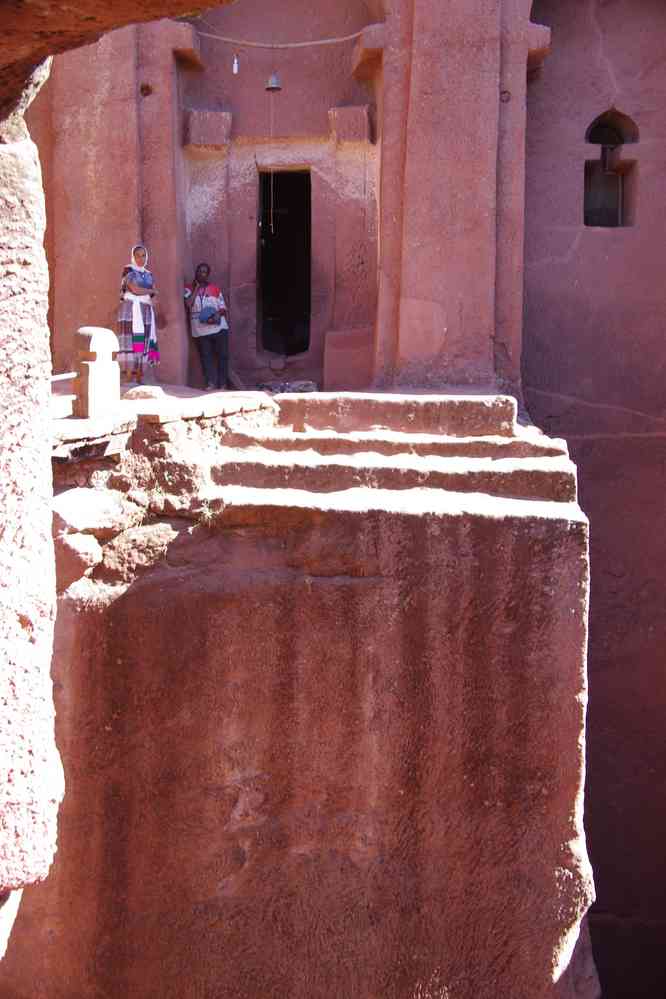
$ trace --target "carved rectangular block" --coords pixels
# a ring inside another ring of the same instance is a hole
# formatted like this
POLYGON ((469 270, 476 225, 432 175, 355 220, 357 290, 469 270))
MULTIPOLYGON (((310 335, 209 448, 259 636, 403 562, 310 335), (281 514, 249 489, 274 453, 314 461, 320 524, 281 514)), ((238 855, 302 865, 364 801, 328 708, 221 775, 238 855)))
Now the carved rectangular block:
POLYGON ((204 66, 201 57, 200 40, 196 30, 190 23, 178 23, 171 21, 169 35, 174 56, 179 63, 186 68, 203 70, 204 66))
POLYGON ((385 46, 386 28, 383 23, 368 25, 355 45, 352 60, 352 74, 356 80, 369 80, 380 67, 385 46))
POLYGON ((224 149, 230 142, 232 119, 232 112, 193 110, 188 110, 185 115, 184 132, 184 146, 208 149, 224 149))

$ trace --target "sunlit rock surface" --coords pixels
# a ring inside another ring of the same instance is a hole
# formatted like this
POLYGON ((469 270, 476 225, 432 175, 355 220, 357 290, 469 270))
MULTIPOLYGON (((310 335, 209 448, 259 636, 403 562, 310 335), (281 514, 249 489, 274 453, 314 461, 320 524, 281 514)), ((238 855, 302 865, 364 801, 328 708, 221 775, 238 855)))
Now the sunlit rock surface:
POLYGON ((595 999, 594 983, 571 956, 593 890, 582 828, 588 525, 568 487, 566 446, 515 423, 515 403, 508 397, 268 396, 224 394, 135 400, 135 429, 120 457, 77 463, 95 485, 67 486, 68 464, 59 467, 56 502, 59 538, 96 537, 104 555, 60 596, 55 659, 59 736, 70 784, 61 819, 62 845, 52 878, 24 904, 4 968, 4 996, 17 998, 36 975, 46 999, 80 994, 190 996, 414 997, 595 999), (142 523, 109 519, 108 510, 125 509, 130 494, 144 497, 142 523), (85 493, 98 513, 101 531, 75 514, 85 493), (343 452, 358 481, 339 477, 343 452), (405 475, 409 458, 422 477, 417 487, 405 475))

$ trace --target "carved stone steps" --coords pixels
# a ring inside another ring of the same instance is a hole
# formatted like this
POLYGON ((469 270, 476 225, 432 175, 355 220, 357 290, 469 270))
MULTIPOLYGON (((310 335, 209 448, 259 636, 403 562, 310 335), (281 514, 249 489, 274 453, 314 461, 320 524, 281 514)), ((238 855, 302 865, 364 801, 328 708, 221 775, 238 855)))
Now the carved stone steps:
MULTIPOLYGON (((322 455, 346 455, 364 452, 392 455, 401 453, 425 456, 495 458, 554 457, 568 454, 566 442, 558 439, 550 439, 531 428, 517 427, 516 437, 485 436, 475 437, 462 437, 417 433, 412 434, 389 430, 342 433, 330 430, 309 430, 305 432, 296 432, 284 427, 249 434, 240 430, 224 436, 225 443, 238 448, 261 448, 274 451, 312 451, 322 455)), ((242 420, 237 425, 242 428, 242 420)))
POLYGON ((286 488, 316 492, 331 492, 360 487, 376 489, 403 490, 424 487, 468 493, 484 493, 495 496, 568 502, 576 500, 576 468, 566 456, 531 458, 482 458, 429 456, 406 454, 387 456, 365 452, 340 456, 299 451, 279 452, 258 449, 244 450, 223 447, 216 451, 216 462, 209 471, 213 486, 235 485, 265 489, 286 488))
POLYGON ((279 405, 278 424, 299 433, 307 430, 334 430, 341 433, 361 432, 381 428, 400 432, 461 437, 495 436, 513 437, 516 425, 516 400, 510 396, 492 395, 412 395, 371 393, 314 393, 299 395, 295 394, 275 395, 274 400, 279 405))

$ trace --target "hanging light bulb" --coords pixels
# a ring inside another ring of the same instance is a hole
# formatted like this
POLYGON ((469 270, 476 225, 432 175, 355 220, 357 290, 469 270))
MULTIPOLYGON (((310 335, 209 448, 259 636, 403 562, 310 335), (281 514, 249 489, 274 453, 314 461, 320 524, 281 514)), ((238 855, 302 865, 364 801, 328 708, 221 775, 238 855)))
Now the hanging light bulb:
POLYGON ((267 82, 265 87, 266 91, 281 91, 282 87, 278 74, 274 71, 269 78, 267 82))
POLYGON ((239 59, 237 54, 234 54, 232 68, 233 75, 238 75, 239 71, 239 59))

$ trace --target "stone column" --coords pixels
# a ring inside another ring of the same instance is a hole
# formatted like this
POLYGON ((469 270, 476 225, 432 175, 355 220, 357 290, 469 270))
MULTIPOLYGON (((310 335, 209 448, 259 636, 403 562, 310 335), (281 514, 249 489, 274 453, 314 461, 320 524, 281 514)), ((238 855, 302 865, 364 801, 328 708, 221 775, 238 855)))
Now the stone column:
POLYGON ((141 170, 140 215, 144 239, 151 255, 149 265, 154 274, 159 293, 158 312, 163 321, 162 329, 158 329, 161 356, 160 381, 179 384, 186 381, 189 349, 182 295, 186 264, 183 167, 181 149, 182 124, 178 88, 177 60, 191 68, 200 67, 195 30, 188 24, 164 20, 137 27, 138 40, 139 132, 141 170))
POLYGON ((525 199, 526 83, 528 66, 535 68, 548 52, 550 43, 550 29, 529 22, 532 0, 503 0, 501 22, 501 58, 497 171, 497 258, 494 351, 494 366, 499 387, 515 394, 521 394, 521 349, 522 345, 525 199))
POLYGON ((383 57, 381 114, 382 148, 380 279, 374 366, 375 383, 431 387, 461 384, 502 385, 519 392, 524 208, 525 80, 528 56, 547 50, 547 31, 529 23, 530 0, 452 0, 444 10, 423 0, 414 0, 407 8, 389 13, 383 57))
POLYGON ((495 316, 496 178, 500 64, 500 0, 450 0, 444 9, 425 0, 415 0, 408 118, 406 124, 407 154, 405 164, 399 331, 396 382, 419 385, 491 382, 493 375, 493 339, 495 316))
MULTIPOLYGON (((37 151, 28 134, 19 110, 0 124, 0 326, 3 348, 0 357, 0 524, 0 662, 0 907, 4 906, 5 892, 41 880, 47 875, 55 849, 57 808, 63 792, 62 770, 54 739, 54 714, 50 673, 55 595, 55 580, 51 526, 51 500, 49 376, 51 371, 48 330, 46 323, 48 276, 43 246, 45 211, 37 151)), ((14 908, 11 902, 0 912, 0 951, 5 949, 8 928, 5 917, 14 908)))
POLYGON ((332 328, 326 333, 323 386, 326 390, 347 389, 366 389, 372 380, 373 330, 377 306, 377 274, 376 151, 370 140, 370 119, 368 106, 335 107, 328 112, 335 152, 335 277, 332 328))
POLYGON ((413 5, 413 0, 386 1, 387 24, 383 36, 361 41, 372 50, 378 44, 382 65, 374 67, 380 134, 379 226, 378 295, 374 350, 374 381, 379 387, 392 383, 395 369, 399 320, 402 234, 404 207, 403 186, 406 150, 406 136, 405 123, 408 111, 413 5))

